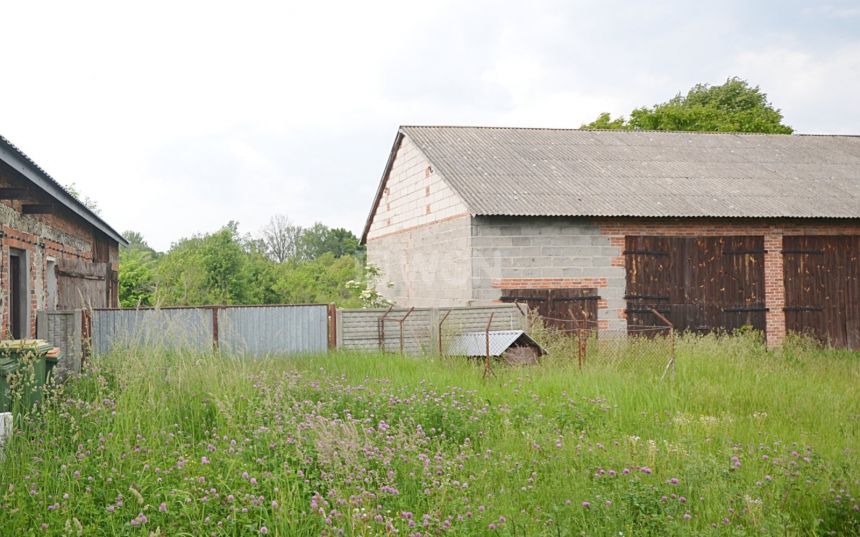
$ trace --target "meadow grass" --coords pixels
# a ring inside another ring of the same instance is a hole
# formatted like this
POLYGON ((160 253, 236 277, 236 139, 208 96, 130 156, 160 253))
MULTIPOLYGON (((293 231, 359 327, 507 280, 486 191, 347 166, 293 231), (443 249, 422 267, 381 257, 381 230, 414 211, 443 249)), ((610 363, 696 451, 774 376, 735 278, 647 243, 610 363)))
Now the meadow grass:
POLYGON ((779 352, 767 351, 754 333, 737 336, 680 338, 674 373, 661 380, 664 362, 603 361, 592 355, 581 372, 561 346, 538 367, 494 367, 494 376, 483 378, 481 365, 464 359, 351 353, 259 359, 132 348, 93 360, 88 373, 56 389, 41 412, 17 419, 18 430, 0 463, 0 526, 4 535, 549 535, 848 535, 860 533, 860 353, 820 349, 803 340, 792 340, 779 352))

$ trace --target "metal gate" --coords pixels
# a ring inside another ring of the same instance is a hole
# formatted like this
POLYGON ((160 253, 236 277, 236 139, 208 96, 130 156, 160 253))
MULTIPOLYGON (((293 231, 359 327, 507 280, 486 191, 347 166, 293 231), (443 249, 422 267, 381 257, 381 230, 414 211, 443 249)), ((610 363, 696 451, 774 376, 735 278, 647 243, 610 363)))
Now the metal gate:
POLYGON ((810 334, 822 341, 836 347, 860 348, 860 259, 860 236, 785 236, 783 242, 786 330, 810 334))
POLYGON ((668 318, 676 329, 683 331, 703 332, 720 331, 730 332, 748 324, 764 332, 766 319, 764 261, 764 238, 760 236, 686 237, 627 236, 625 243, 627 282, 626 294, 628 327, 632 329, 662 324, 651 311, 652 307, 668 318))

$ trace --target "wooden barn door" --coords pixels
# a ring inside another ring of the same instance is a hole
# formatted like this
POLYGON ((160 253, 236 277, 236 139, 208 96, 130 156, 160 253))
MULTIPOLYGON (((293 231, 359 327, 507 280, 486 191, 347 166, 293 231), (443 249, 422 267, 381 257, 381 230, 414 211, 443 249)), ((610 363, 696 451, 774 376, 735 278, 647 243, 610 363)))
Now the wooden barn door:
POLYGON ((860 349, 860 236, 786 236, 783 240, 786 330, 801 333, 807 333, 832 346, 860 349))
POLYGON ((589 328, 597 328, 597 305, 599 298, 596 288, 566 288, 564 289, 514 289, 504 290, 500 301, 524 304, 543 318, 546 325, 561 330, 570 330, 574 328, 571 315, 578 320, 588 320, 589 328))
POLYGON ((108 283, 110 266, 106 263, 93 263, 83 260, 59 260, 57 275, 58 310, 102 308, 107 307, 108 291, 108 283))
POLYGON ((627 309, 628 327, 632 330, 646 326, 658 326, 662 324, 652 312, 652 307, 669 319, 677 330, 697 332, 722 331, 730 332, 748 324, 764 332, 766 312, 764 290, 764 237, 631 237, 626 238, 625 252, 627 273, 627 309))

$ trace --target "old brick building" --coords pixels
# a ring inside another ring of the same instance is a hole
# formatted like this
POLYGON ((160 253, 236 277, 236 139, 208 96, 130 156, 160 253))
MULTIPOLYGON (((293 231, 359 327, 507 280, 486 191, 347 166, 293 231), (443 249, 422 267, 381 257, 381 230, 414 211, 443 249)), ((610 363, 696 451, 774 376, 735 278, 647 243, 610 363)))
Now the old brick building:
POLYGON ((527 303, 549 318, 587 316, 602 328, 623 329, 658 324, 650 308, 656 308, 681 329, 695 331, 728 330, 749 324, 766 332, 769 344, 779 344, 788 330, 810 332, 834 345, 860 348, 860 137, 702 133, 635 132, 461 127, 402 127, 398 132, 363 233, 369 261, 382 269, 380 292, 400 305, 445 306, 516 300, 527 303))
POLYGON ((123 237, 67 191, 22 152, 4 138, 0 136, 0 311, 2 315, 1 338, 24 338, 36 336, 36 310, 51 310, 116 306, 118 302, 117 291, 118 249, 120 243, 127 244, 123 237))

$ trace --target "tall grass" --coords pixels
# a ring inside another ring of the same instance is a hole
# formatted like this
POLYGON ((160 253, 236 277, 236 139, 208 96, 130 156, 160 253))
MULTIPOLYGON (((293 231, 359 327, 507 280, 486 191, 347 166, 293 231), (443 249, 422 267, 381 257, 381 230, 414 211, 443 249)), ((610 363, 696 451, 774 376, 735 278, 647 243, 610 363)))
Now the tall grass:
POLYGON ((593 359, 581 372, 569 354, 559 350, 539 367, 495 367, 493 376, 484 380, 481 365, 453 358, 407 358, 388 355, 342 353, 259 360, 131 348, 94 361, 90 372, 56 390, 41 412, 17 420, 19 428, 0 465, 0 526, 4 534, 159 535, 480 535, 844 535, 860 533, 860 395, 860 354, 825 350, 795 339, 779 352, 768 351, 753 333, 739 336, 680 338, 674 374, 661 381, 662 366, 625 367, 593 359))

